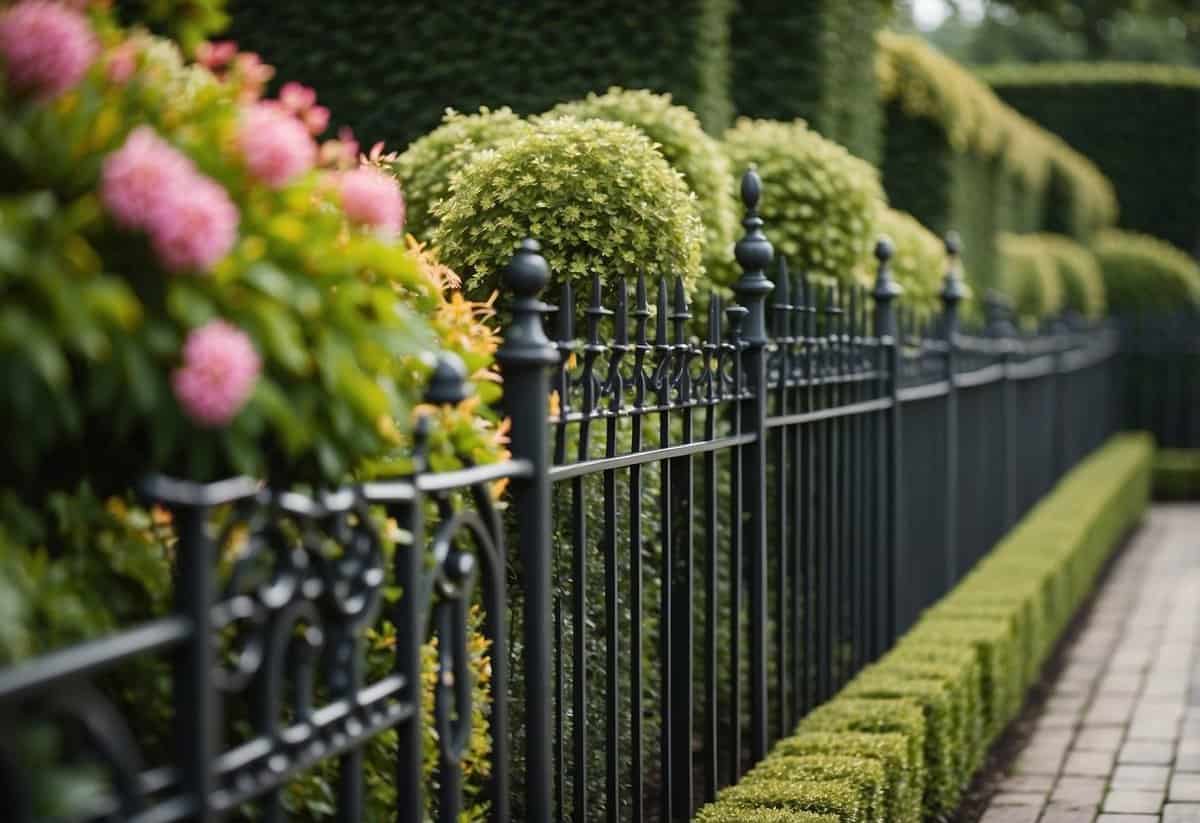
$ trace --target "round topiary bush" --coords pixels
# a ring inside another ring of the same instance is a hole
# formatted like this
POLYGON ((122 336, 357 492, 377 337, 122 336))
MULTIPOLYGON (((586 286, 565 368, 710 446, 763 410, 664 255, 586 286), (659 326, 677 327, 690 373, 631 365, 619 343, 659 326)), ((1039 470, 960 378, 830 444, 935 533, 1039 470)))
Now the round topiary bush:
POLYGON ((528 135, 477 155, 451 182, 450 195, 432 210, 440 221, 432 235, 445 263, 463 275, 468 293, 484 296, 499 286, 498 273, 522 238, 536 237, 557 281, 586 280, 598 274, 602 282, 613 282, 642 271, 649 276, 681 276, 690 291, 699 277, 703 230, 695 209, 695 200, 679 172, 671 168, 646 135, 626 124, 592 119, 542 118, 528 135))
POLYGON ((1063 291, 1063 308, 1084 317, 1093 319, 1101 317, 1105 311, 1106 300, 1104 280, 1096 256, 1085 247, 1063 235, 1045 233, 1030 236, 1041 245, 1044 254, 1055 264, 1063 291))
POLYGON ((764 186, 760 212, 765 224, 764 230, 779 254, 786 255, 793 269, 805 269, 811 274, 852 282, 875 240, 879 208, 884 199, 877 170, 809 129, 803 121, 784 122, 742 119, 724 137, 723 147, 737 173, 756 165, 764 186))
POLYGON ((1191 257, 1167 243, 1151 236, 1126 231, 1108 230, 1097 235, 1093 245, 1093 250, 1100 265, 1110 310, 1114 313, 1134 314, 1176 311, 1200 306, 1200 268, 1191 257))
POLYGON ((1004 233, 997 236, 997 245, 1000 257, 1000 280, 1003 290, 1011 299, 1015 310, 1022 324, 1028 327, 1036 327, 1042 320, 1058 314, 1064 306, 1064 291, 1055 262, 1046 252, 1036 236, 1008 234, 1004 233))
POLYGON ((448 194, 451 178, 467 164, 478 152, 529 132, 529 124, 506 107, 493 111, 485 107, 470 115, 448 110, 440 126, 412 143, 389 165, 403 187, 407 205, 406 230, 419 239, 428 239, 438 219, 431 213, 432 207, 448 194))
POLYGON ((640 129, 656 144, 666 160, 680 173, 696 196, 699 216, 705 229, 704 262, 709 274, 731 271, 732 249, 738 226, 738 211, 735 198, 735 176, 717 141, 704 132, 696 115, 686 107, 672 104, 670 94, 658 94, 645 90, 626 90, 614 87, 602 95, 590 94, 586 99, 562 104, 548 112, 550 116, 563 115, 584 119, 593 118, 622 122, 640 129))

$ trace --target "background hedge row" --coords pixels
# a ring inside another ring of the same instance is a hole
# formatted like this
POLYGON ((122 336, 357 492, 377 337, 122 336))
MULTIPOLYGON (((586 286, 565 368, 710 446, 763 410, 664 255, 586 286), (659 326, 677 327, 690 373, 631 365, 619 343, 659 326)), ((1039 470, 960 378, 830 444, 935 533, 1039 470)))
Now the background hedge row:
POLYGON ((1192 255, 1200 254, 1200 69, 1136 64, 1044 64, 991 67, 981 73, 1004 101, 1057 134, 1091 158, 1115 185, 1121 204, 1121 226, 1163 238, 1192 255))

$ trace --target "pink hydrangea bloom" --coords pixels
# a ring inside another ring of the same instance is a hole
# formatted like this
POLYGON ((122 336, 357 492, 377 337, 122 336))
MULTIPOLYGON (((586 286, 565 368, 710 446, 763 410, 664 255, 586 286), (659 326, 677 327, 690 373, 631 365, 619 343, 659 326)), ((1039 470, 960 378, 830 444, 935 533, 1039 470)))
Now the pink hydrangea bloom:
POLYGON ((238 140, 250 174, 273 188, 280 188, 312 168, 317 159, 317 146, 305 126, 281 106, 264 103, 260 103, 247 108, 243 113, 238 140))
POLYGON ((0 50, 9 83, 16 91, 32 94, 41 99, 51 98, 78 84, 100 51, 98 42, 87 20, 81 13, 62 4, 40 0, 24 0, 0 13, 0 50))
POLYGON ((195 53, 196 62, 212 70, 216 70, 225 66, 233 60, 237 53, 237 46, 234 41, 222 41, 202 42, 197 47, 195 53))
POLYGON ((101 182, 101 198, 106 208, 121 225, 130 229, 148 229, 155 215, 161 210, 163 202, 171 192, 187 188, 197 173, 188 158, 160 137, 150 126, 140 126, 131 133, 121 148, 107 157, 104 163, 101 182))
POLYGON ((222 320, 213 320, 189 333, 182 352, 183 365, 172 374, 172 389, 185 414, 198 424, 205 427, 218 427, 228 424, 244 406, 253 390, 261 369, 261 360, 246 332, 222 320))
POLYGON ((329 109, 323 106, 313 106, 303 113, 303 121, 311 134, 318 135, 322 133, 327 129, 330 117, 330 113, 329 109))
POLYGON ((195 175, 186 185, 169 190, 151 218, 148 228, 154 250, 165 267, 172 271, 206 271, 228 254, 236 241, 239 213, 223 187, 206 177, 195 175))
POLYGON ((130 79, 136 69, 138 52, 135 44, 131 41, 126 41, 110 51, 106 59, 105 72, 108 79, 112 84, 123 85, 130 79))
POLYGON ((398 233, 403 225, 405 213, 404 201, 397 181, 380 170, 365 166, 340 174, 339 183, 343 208, 350 221, 389 233, 398 233))

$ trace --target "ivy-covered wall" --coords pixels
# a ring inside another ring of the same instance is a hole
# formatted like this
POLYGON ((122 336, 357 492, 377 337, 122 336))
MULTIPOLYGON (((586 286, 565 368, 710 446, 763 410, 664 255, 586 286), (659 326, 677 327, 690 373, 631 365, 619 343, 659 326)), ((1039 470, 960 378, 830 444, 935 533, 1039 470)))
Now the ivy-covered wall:
POLYGON ((874 72, 875 32, 883 20, 881 0, 739 0, 737 14, 732 18, 733 98, 738 115, 785 120, 802 117, 821 135, 847 147, 854 154, 873 163, 879 162, 882 116, 874 72))
POLYGON ((1120 200, 1120 225, 1162 238, 1193 255, 1200 255, 1200 70, 1177 67, 1124 64, 1040 64, 1033 66, 996 67, 983 73, 1003 100, 1061 137, 1095 162, 1113 182, 1120 200))
POLYGON ((230 37, 276 66, 280 76, 312 85, 326 104, 365 141, 383 140, 397 149, 438 125, 446 106, 464 111, 508 105, 520 113, 538 113, 558 103, 615 85, 666 92, 696 112, 708 131, 719 134, 733 119, 729 91, 729 22, 735 0, 457 0, 445 2, 390 0, 291 0, 283 4, 266 0, 230 0, 230 37))

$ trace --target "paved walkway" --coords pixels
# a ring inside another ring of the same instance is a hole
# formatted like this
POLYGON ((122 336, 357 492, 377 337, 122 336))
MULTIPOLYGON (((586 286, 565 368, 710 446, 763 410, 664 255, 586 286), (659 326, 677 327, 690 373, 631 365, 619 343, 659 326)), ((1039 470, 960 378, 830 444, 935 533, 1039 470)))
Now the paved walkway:
POLYGON ((982 823, 1200 823, 1200 505, 1155 506, 1144 528, 1113 568, 1082 631, 1067 651, 1064 669, 1054 684, 1031 736, 982 819, 982 823))

